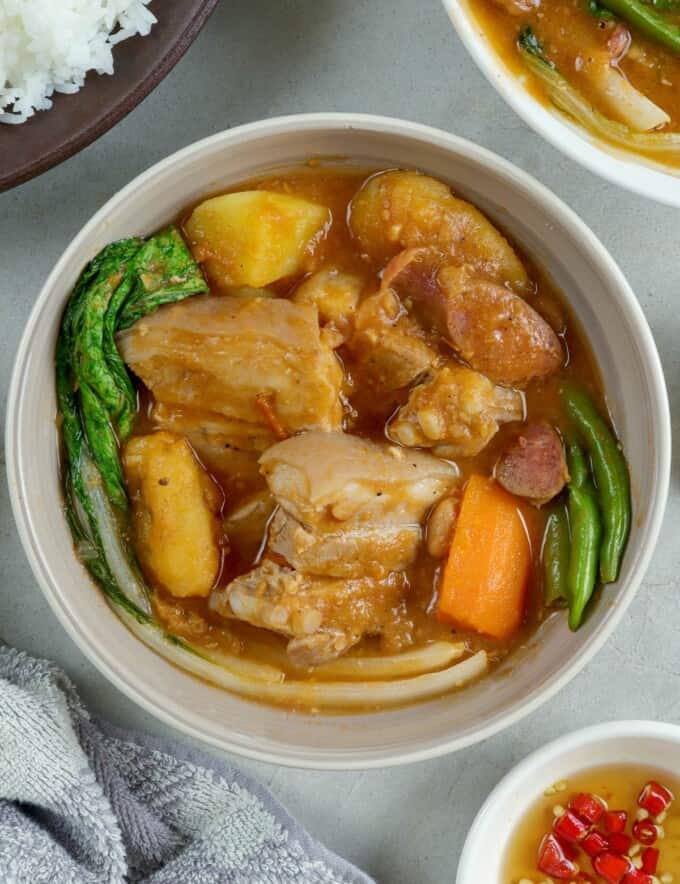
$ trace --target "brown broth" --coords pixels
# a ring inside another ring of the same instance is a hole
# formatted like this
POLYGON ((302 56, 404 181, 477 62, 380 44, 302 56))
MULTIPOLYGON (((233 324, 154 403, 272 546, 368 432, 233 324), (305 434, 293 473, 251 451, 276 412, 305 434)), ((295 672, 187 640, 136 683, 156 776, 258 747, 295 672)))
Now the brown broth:
MULTIPOLYGON (((527 597, 525 624, 510 640, 491 640, 472 633, 457 633, 452 627, 438 622, 432 613, 441 565, 423 552, 407 573, 410 589, 403 606, 394 611, 394 623, 382 639, 366 638, 351 653, 364 656, 395 651, 453 635, 465 640, 471 650, 486 649, 494 663, 502 659, 527 640, 550 610, 544 608, 540 572, 540 550, 545 521, 545 512, 526 506, 524 510, 534 555, 534 569, 527 597)), ((270 286, 285 298, 306 275, 328 265, 359 275, 365 280, 364 295, 378 290, 381 267, 370 263, 354 246, 346 220, 349 201, 370 172, 366 170, 320 165, 295 168, 241 183, 231 191, 259 188, 306 197, 330 207, 333 220, 327 237, 310 247, 302 276, 270 286)), ((281 667, 289 676, 315 678, 295 668, 285 654, 286 639, 267 631, 234 620, 227 622, 209 610, 207 598, 175 599, 156 586, 156 614, 170 631, 208 648, 217 648, 281 667)), ((534 293, 528 298, 560 334, 569 354, 568 365, 556 376, 544 382, 530 384, 526 391, 527 415, 533 419, 545 418, 559 427, 567 424, 557 393, 559 381, 570 375, 585 385, 604 408, 599 377, 587 343, 563 298, 544 272, 516 246, 534 282, 534 293)), ((385 440, 385 424, 395 407, 405 401, 409 391, 405 391, 378 408, 358 394, 351 399, 359 414, 347 424, 346 429, 371 439, 385 440)), ((480 456, 458 460, 464 478, 477 471, 491 475, 498 455, 514 428, 506 424, 480 456)), ((257 558, 240 556, 238 549, 227 552, 217 585, 223 585, 253 567, 257 558)), ((254 486, 241 486, 235 494, 226 477, 212 475, 223 491, 226 508, 231 509, 264 483, 254 486)), ((144 434, 154 429, 147 416, 153 397, 140 385, 140 415, 133 434, 144 434)), ((354 376, 357 388, 361 389, 361 373, 344 347, 339 352, 347 371, 354 376)), ((194 207, 188 207, 177 220, 180 226, 194 207)), ((445 347, 437 337, 437 346, 445 347)))
MULTIPOLYGON (((521 59, 517 46, 518 36, 527 25, 531 26, 543 46, 545 53, 555 64, 560 72, 605 116, 610 116, 598 95, 580 69, 585 55, 584 46, 606 42, 602 21, 587 11, 585 0, 541 0, 540 4, 521 14, 510 14, 498 0, 465 0, 470 10, 493 46, 511 72, 517 76, 527 77, 527 70, 521 59)), ((632 29, 632 49, 620 64, 620 68, 632 84, 666 112, 672 120, 664 127, 663 132, 680 132, 680 57, 632 29)), ((547 104, 549 100, 540 83, 532 77, 528 77, 528 86, 532 95, 547 104)), ((680 165, 680 150, 677 157, 664 156, 663 162, 672 166, 680 165)), ((670 20, 680 24, 680 15, 667 14, 670 20)))
MULTIPOLYGON (((671 790, 676 797, 680 797, 680 779, 670 773, 649 767, 632 765, 598 767, 573 775, 564 783, 560 783, 556 793, 540 796, 524 818, 510 843, 504 862, 501 884, 516 884, 523 879, 542 884, 548 877, 536 869, 537 851, 542 838, 550 830, 554 817, 553 809, 557 806, 565 807, 572 796, 583 792, 597 795, 605 800, 611 810, 626 810, 630 816, 626 831, 629 835, 637 807, 636 800, 643 786, 650 780, 656 780, 671 790)), ((673 803, 667 817, 663 822, 664 837, 654 845, 661 851, 656 879, 665 874, 672 874, 676 881, 680 880, 680 806, 673 803)), ((593 873, 588 859, 582 854, 581 865, 584 872, 593 873)), ((597 877, 597 884, 605 880, 597 877)))

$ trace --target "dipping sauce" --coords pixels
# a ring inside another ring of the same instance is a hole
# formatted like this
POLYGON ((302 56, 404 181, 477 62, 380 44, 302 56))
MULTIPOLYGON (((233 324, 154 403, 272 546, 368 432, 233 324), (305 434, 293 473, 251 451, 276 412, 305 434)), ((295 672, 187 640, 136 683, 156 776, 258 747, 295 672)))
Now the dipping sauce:
POLYGON ((669 884, 680 881, 680 807, 673 798, 680 793, 680 779, 665 771, 642 766, 621 765, 594 768, 571 776, 546 790, 529 811, 516 832, 506 856, 502 880, 503 884, 548 884, 552 881, 595 882, 599 884, 669 884))

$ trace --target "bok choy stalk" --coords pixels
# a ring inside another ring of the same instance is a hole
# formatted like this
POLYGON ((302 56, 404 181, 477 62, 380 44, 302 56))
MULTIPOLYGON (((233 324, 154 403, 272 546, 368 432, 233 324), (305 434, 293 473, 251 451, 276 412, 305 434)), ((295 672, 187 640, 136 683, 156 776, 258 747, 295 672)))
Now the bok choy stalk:
POLYGON ((604 138, 627 149, 656 155, 663 159, 663 154, 676 156, 680 150, 680 133, 642 132, 635 131, 625 124, 609 119, 592 106, 590 102, 566 79, 546 56, 531 27, 527 27, 519 36, 518 47, 525 65, 543 85, 550 99, 555 106, 575 119, 587 129, 604 138))
POLYGON ((64 311, 56 348, 56 382, 64 448, 64 479, 66 512, 79 555, 109 598, 142 623, 149 621, 150 609, 147 589, 128 539, 127 501, 119 455, 119 443, 129 436, 138 407, 133 384, 115 343, 115 333, 164 304, 207 291, 207 284, 177 230, 172 226, 146 241, 135 237, 106 246, 85 268, 64 311))
POLYGON ((121 619, 140 640, 172 663, 213 683, 249 697, 318 708, 353 707, 369 705, 396 705, 441 694, 480 676, 489 666, 485 650, 459 662, 462 646, 444 642, 417 652, 393 658, 391 668, 361 682, 353 678, 315 683, 287 678, 283 669, 219 651, 202 649, 167 631, 155 618, 150 601, 151 594, 138 565, 130 538, 131 529, 118 445, 130 434, 138 407, 134 387, 116 345, 115 334, 161 306, 208 290, 207 285, 177 230, 171 227, 145 241, 134 237, 108 246, 85 267, 64 312, 56 348, 56 384, 63 442, 63 474, 66 512, 78 554, 121 619))

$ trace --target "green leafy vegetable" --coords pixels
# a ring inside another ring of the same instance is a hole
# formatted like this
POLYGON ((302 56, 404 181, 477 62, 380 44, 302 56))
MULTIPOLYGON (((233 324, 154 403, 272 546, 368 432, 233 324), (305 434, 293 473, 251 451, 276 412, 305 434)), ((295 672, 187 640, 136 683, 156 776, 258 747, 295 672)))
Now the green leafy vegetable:
POLYGON ((125 302, 116 323, 116 330, 126 329, 144 316, 153 312, 163 305, 181 300, 194 294, 207 291, 207 286, 200 270, 175 227, 169 227, 147 241, 141 248, 134 261, 135 282, 131 293, 125 302))
MULTIPOLYGON (((518 46, 523 60, 527 67, 543 85, 550 99, 555 106, 576 120, 587 129, 604 138, 629 150, 645 152, 657 156, 662 159, 664 155, 676 157, 680 151, 680 133, 662 133, 658 132, 646 133, 636 132, 626 125, 607 118, 592 106, 588 100, 577 90, 568 81, 545 55, 541 45, 531 28, 527 28, 519 35, 518 46)), ((607 4, 610 8, 615 0, 607 0, 607 4)))
POLYGON ((534 59, 542 65, 552 70, 556 70, 555 65, 546 56, 542 45, 535 34, 531 26, 527 26, 520 34, 518 40, 518 46, 523 54, 534 59))
POLYGON ((172 226, 146 241, 136 237, 108 245, 87 265, 75 287, 62 318, 55 354, 57 397, 62 426, 66 512, 79 556, 108 596, 141 623, 150 621, 149 594, 128 539, 127 499, 120 462, 119 443, 131 433, 137 409, 136 391, 115 342, 116 332, 164 304, 207 291, 206 282, 177 230, 172 226))

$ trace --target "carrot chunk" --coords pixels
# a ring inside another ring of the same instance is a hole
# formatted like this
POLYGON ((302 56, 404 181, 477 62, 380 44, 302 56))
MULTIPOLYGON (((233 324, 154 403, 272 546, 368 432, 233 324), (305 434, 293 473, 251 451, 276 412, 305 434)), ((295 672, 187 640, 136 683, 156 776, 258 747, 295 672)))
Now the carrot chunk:
POLYGON ((438 618, 462 628, 497 638, 507 638, 519 628, 524 616, 526 591, 531 568, 532 554, 520 502, 491 479, 480 475, 474 475, 467 481, 448 558, 440 585, 437 612, 438 618))

